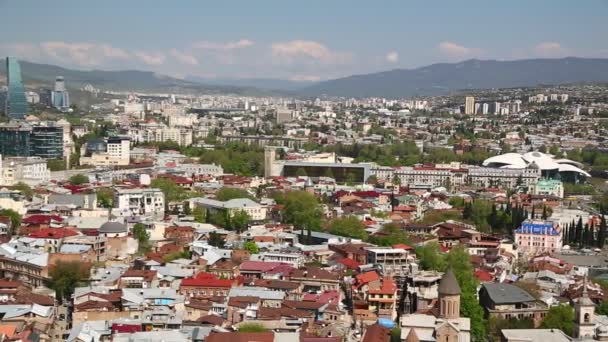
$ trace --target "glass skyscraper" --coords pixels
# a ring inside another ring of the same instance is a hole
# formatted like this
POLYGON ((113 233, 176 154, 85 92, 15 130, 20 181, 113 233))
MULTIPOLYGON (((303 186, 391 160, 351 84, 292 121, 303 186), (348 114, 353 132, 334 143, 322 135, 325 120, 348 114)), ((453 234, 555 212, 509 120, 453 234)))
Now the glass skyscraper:
POLYGON ((15 57, 6 57, 6 69, 8 90, 5 103, 6 104, 5 113, 11 119, 23 119, 28 111, 28 105, 26 99, 24 86, 22 81, 20 65, 18 61, 15 57))

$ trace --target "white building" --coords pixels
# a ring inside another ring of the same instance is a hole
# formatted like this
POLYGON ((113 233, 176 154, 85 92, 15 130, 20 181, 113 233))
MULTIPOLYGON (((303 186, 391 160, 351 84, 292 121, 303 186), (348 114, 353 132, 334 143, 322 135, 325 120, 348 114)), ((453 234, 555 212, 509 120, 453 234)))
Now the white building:
POLYGON ((467 96, 465 99, 465 114, 470 115, 475 114, 475 98, 470 96, 467 96))
POLYGON ((51 175, 50 171, 47 167, 47 161, 38 157, 10 157, 2 161, 2 157, 0 155, 0 184, 5 185, 12 185, 21 182, 31 185, 36 185, 50 181, 51 175))
POLYGON ((188 163, 186 164, 182 164, 178 165, 177 169, 183 171, 187 176, 194 175, 196 176, 201 175, 219 176, 224 174, 224 170, 220 165, 210 164, 194 164, 188 163))
POLYGON ((164 195, 160 189, 152 188, 143 188, 141 189, 116 189, 114 195, 114 203, 115 211, 120 216, 164 216, 165 200, 164 195))

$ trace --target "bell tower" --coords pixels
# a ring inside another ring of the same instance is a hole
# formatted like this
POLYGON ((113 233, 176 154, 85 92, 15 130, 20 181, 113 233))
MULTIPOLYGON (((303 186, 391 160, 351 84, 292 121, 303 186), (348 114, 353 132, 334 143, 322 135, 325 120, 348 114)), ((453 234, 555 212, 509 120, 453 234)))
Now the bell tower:
POLYGON ((575 302, 575 321, 574 338, 594 338, 594 315, 595 305, 589 297, 587 289, 587 276, 585 276, 583 282, 583 288, 581 297, 575 302))

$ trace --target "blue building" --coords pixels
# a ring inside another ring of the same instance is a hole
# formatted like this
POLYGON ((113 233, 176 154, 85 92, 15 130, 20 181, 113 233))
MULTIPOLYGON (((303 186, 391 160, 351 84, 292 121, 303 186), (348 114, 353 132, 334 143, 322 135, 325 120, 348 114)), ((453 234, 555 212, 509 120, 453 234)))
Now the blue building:
POLYGON ((25 94, 25 89, 22 81, 20 65, 18 60, 14 57, 6 57, 6 69, 8 90, 5 101, 5 114, 11 119, 16 119, 18 120, 23 119, 28 112, 28 106, 25 94))
POLYGON ((63 111, 67 111, 70 107, 69 94, 65 88, 65 82, 63 76, 57 76, 56 78, 54 91, 51 92, 51 103, 53 107, 59 110, 63 111))

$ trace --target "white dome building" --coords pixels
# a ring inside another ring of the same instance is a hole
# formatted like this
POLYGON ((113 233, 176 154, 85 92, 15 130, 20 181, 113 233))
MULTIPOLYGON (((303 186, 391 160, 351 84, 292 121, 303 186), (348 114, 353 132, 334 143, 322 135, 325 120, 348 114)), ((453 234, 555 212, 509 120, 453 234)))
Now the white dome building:
POLYGON ((534 167, 540 169, 543 177, 548 178, 558 178, 569 181, 578 182, 581 177, 591 177, 591 175, 582 169, 583 165, 578 162, 566 159, 554 159, 552 155, 547 154, 535 151, 536 152, 528 152, 524 154, 514 153, 508 153, 491 157, 485 160, 482 165, 488 167, 502 168, 519 169, 534 167))

